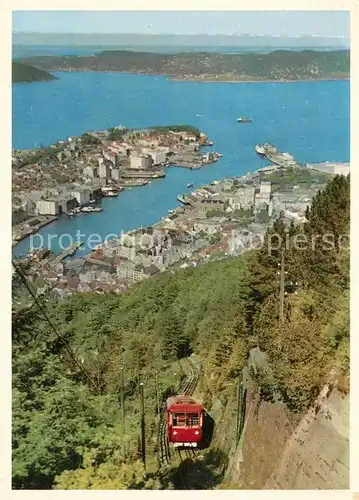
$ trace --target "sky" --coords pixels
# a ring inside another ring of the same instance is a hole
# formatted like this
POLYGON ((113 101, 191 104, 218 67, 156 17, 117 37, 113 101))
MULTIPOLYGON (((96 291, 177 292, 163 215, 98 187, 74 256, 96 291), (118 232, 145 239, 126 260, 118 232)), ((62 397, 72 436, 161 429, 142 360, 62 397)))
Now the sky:
POLYGON ((342 37, 349 38, 349 31, 350 11, 204 11, 78 11, 13 11, 13 31, 20 32, 59 33, 126 33, 165 34, 258 34, 269 35, 273 34, 284 35, 315 35, 323 37, 342 37))

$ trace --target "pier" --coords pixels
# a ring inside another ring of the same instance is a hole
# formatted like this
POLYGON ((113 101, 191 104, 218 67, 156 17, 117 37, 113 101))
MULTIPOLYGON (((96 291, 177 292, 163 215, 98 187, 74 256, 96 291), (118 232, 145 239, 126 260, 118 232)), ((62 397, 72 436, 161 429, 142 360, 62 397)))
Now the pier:
POLYGON ((52 259, 52 263, 54 264, 58 264, 63 260, 69 256, 75 255, 76 251, 85 243, 82 241, 78 242, 74 242, 71 246, 64 250, 59 254, 55 256, 56 257, 52 259))
POLYGON ((283 168, 296 167, 303 167, 301 164, 297 163, 293 156, 286 152, 282 153, 277 147, 270 143, 266 143, 262 145, 256 145, 255 147, 256 153, 265 158, 273 164, 283 168))
POLYGON ((141 178, 145 179, 150 178, 162 178, 166 176, 165 172, 162 170, 152 170, 154 171, 146 170, 133 170, 127 169, 129 170, 124 170, 121 176, 124 179, 141 178))

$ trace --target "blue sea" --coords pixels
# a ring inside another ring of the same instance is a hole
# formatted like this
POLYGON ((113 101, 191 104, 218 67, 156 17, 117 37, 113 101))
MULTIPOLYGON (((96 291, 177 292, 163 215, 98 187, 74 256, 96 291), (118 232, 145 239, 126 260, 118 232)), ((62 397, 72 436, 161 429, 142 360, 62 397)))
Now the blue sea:
MULTIPOLYGON (((47 244, 49 235, 54 235, 50 249, 59 251, 59 238, 63 233, 75 238, 78 230, 85 235, 96 234, 102 239, 111 234, 154 223, 179 204, 175 196, 187 190, 186 183, 193 182, 196 186, 229 176, 243 175, 267 164, 256 155, 254 148, 256 144, 268 141, 277 145, 281 150, 291 153, 301 163, 327 161, 349 162, 349 81, 337 81, 285 83, 208 83, 171 81, 167 77, 124 74, 79 73, 54 73, 60 79, 55 81, 13 85, 13 147, 19 149, 51 144, 56 141, 92 130, 109 128, 120 124, 132 128, 171 124, 191 124, 206 132, 214 142, 213 149, 225 155, 220 161, 197 171, 176 168, 168 169, 166 178, 152 181, 149 185, 124 191, 117 198, 101 200, 105 212, 82 215, 73 219, 61 218, 41 231, 43 242, 47 244), (251 116, 254 122, 247 124, 235 123, 238 116, 251 116)), ((29 250, 28 239, 17 245, 15 252, 19 255, 29 250)), ((78 255, 86 253, 90 250, 87 244, 78 255)), ((69 244, 64 236, 62 243, 65 247, 69 244)))

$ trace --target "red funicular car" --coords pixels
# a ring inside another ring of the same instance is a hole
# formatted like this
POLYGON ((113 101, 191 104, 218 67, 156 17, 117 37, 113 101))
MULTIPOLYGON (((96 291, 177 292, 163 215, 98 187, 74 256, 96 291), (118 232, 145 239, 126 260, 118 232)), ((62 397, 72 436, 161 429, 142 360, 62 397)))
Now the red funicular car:
POLYGON ((203 424, 204 409, 202 405, 196 402, 192 397, 179 395, 168 398, 167 403, 167 429, 169 442, 173 444, 176 447, 197 447, 203 436, 202 430, 203 424))

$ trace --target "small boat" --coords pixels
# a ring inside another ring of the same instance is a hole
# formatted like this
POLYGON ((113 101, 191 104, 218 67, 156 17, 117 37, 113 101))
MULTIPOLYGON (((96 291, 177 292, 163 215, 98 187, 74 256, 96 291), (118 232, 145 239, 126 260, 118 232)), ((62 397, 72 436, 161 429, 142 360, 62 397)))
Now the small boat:
POLYGON ((209 141, 208 144, 208 146, 213 146, 214 142, 213 144, 213 141, 209 141))
POLYGON ((248 123, 252 122, 252 119, 248 117, 238 117, 236 121, 238 122, 236 123, 248 123))
POLYGON ((187 186, 187 188, 189 188, 193 187, 194 184, 192 183, 188 183, 187 186))

